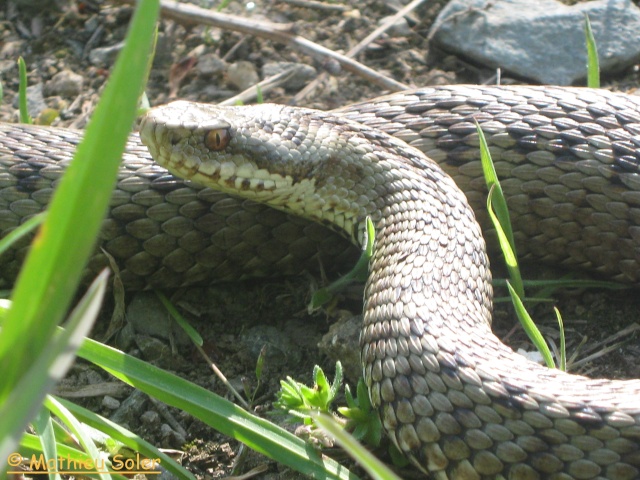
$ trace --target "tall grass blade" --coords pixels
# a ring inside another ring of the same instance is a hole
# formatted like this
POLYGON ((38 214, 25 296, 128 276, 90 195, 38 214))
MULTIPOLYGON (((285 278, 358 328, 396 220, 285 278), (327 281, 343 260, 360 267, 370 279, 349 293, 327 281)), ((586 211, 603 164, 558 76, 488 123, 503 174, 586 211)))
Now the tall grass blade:
POLYGON ((587 52, 587 86, 591 88, 600 88, 600 75, 599 56, 597 50, 597 46, 588 15, 585 12, 585 20, 584 27, 587 52))

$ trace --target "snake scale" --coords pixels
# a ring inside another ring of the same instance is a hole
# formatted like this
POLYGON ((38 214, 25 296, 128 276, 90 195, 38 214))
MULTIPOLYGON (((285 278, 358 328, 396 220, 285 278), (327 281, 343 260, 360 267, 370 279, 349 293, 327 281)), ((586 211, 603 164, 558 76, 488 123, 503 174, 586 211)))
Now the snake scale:
MULTIPOLYGON (((131 138, 100 243, 120 264, 126 285, 167 287, 210 280, 215 275, 241 277, 254 268, 263 273, 270 264, 293 272, 308 253, 314 262, 328 254, 346 255, 344 246, 315 223, 321 223, 357 243, 362 241, 364 216, 371 215, 376 227, 376 242, 365 292, 364 319, 361 340, 365 379, 389 436, 417 467, 436 479, 640 479, 640 381, 593 380, 534 365, 504 346, 490 331, 492 292, 484 239, 464 195, 434 160, 450 171, 475 206, 483 204, 474 119, 486 133, 514 215, 518 248, 528 256, 563 265, 591 269, 619 280, 638 284, 640 273, 640 98, 584 88, 448 86, 397 93, 330 113, 272 105, 233 108, 178 102, 151 110, 141 123, 141 136, 156 159, 184 181, 153 164, 135 136, 131 138), (230 259, 221 258, 217 246, 230 253, 230 259), (283 213, 263 207, 253 201, 267 203, 283 213), (223 193, 241 196, 232 200, 223 193)), ((0 202, 0 228, 7 230, 45 205, 77 139, 77 132, 0 124, 0 202)), ((8 282, 25 246, 3 257, 8 282)), ((105 261, 97 254, 92 267, 105 261)))

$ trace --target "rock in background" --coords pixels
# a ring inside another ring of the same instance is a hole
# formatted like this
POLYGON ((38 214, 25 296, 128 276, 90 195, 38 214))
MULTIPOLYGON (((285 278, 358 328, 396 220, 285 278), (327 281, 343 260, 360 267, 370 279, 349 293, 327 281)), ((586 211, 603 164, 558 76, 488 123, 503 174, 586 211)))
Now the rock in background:
POLYGON ((554 0, 452 0, 440 13, 430 32, 434 44, 442 49, 459 55, 474 63, 495 68, 499 68, 523 78, 545 84, 570 85, 586 77, 586 52, 584 26, 585 14, 589 16, 599 53, 601 72, 612 73, 627 67, 640 59, 640 44, 637 40, 640 29, 640 10, 629 0, 600 0, 568 6, 554 0))

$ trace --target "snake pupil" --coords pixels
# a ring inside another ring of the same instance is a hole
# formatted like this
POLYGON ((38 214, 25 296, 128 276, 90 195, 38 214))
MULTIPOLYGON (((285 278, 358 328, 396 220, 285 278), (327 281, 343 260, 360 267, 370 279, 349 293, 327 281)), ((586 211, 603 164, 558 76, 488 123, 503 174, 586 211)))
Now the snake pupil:
POLYGON ((205 144, 210 150, 214 151, 218 151, 222 150, 227 147, 230 139, 230 134, 228 129, 214 129, 209 131, 205 135, 205 144))

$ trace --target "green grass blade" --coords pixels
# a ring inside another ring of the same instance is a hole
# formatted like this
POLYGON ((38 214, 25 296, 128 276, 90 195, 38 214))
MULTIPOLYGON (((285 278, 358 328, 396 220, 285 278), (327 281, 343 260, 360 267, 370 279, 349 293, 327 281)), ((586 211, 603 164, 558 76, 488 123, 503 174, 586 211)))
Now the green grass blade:
POLYGON ((566 345, 566 341, 563 320, 560 312, 555 306, 554 309, 559 326, 560 342, 559 350, 560 360, 560 364, 559 369, 563 371, 567 371, 566 345))
POLYGON ((476 127, 480 143, 481 163, 485 180, 489 193, 487 200, 487 208, 493 224, 497 231, 501 249, 504 255, 507 266, 513 286, 518 293, 518 297, 524 297, 524 289, 517 261, 517 256, 514 237, 507 205, 490 153, 486 139, 480 126, 476 121, 476 127))
POLYGON ((513 287, 508 281, 507 285, 519 320, 528 336, 531 340, 539 352, 541 353, 546 364, 550 368, 554 368, 555 364, 550 350, 541 333, 527 312, 522 301, 513 287))
POLYGON ((338 479, 357 479, 350 471, 336 462, 320 454, 312 447, 285 430, 263 419, 249 413, 236 405, 201 387, 135 358, 91 340, 87 340, 78 353, 82 358, 94 363, 128 384, 167 404, 189 413, 222 433, 238 440, 254 450, 307 475, 317 478, 338 479))
POLYGON ((362 466, 373 479, 378 480, 401 480, 399 477, 362 445, 329 415, 313 412, 312 416, 317 426, 333 437, 340 446, 355 460, 362 466))
POLYGON ((43 212, 32 217, 20 225, 0 240, 0 255, 10 248, 15 242, 32 231, 43 222, 46 216, 46 212, 43 212))
POLYGON ((168 471, 180 478, 190 480, 195 480, 195 477, 178 463, 170 457, 151 444, 132 432, 97 414, 64 399, 58 398, 57 401, 71 412, 78 420, 108 436, 113 440, 120 442, 132 450, 139 453, 147 458, 158 458, 162 466, 168 471))
POLYGON ((6 400, 0 407, 0 470, 2 470, 9 455, 14 452, 27 423, 38 411, 47 392, 66 372, 73 362, 74 354, 89 331, 98 313, 106 288, 107 275, 104 271, 90 287, 70 316, 66 330, 55 332, 43 351, 34 356, 36 360, 24 373, 20 380, 11 391, 6 400))
POLYGON ((159 291, 155 291, 156 295, 170 314, 174 319, 190 338, 193 343, 201 348, 204 342, 201 336, 188 322, 180 313, 166 296, 159 291))
MULTIPOLYGON (((47 409, 42 408, 34 420, 33 425, 41 444, 44 455, 47 461, 51 461, 55 462, 58 456, 57 451, 53 425, 50 413, 47 409)), ((50 480, 61 480, 60 474, 56 472, 54 473, 49 473, 50 480)))
POLYGON ((515 289, 520 297, 524 296, 524 288, 515 252, 513 251, 512 246, 503 227, 503 224, 498 217, 494 209, 495 204, 493 203, 494 195, 497 186, 493 185, 490 190, 487 200, 487 210, 491 220, 496 230, 501 251, 504 257, 511 281, 515 289))
POLYGON ((47 218, 37 233, 14 290, 12 307, 7 315, 0 338, 0 370, 4 373, 0 383, 0 406, 4 403, 11 391, 35 360, 34 352, 42 352, 69 306, 78 285, 83 268, 91 253, 110 198, 122 152, 136 112, 136 103, 141 91, 159 8, 158 0, 141 0, 135 12, 126 45, 120 55, 102 98, 92 118, 84 140, 79 147, 51 202, 47 218))
MULTIPOLYGON (((29 468, 36 469, 46 468, 45 459, 41 457, 41 450, 38 437, 31 434, 25 434, 20 443, 20 452, 30 461, 26 464, 29 468)), ((62 444, 58 444, 58 458, 64 461, 62 466, 65 467, 68 459, 76 459, 80 462, 85 463, 95 462, 96 460, 84 452, 73 447, 62 444)), ((123 475, 117 474, 111 474, 111 479, 124 480, 131 480, 123 475)), ((24 474, 24 472, 17 472, 15 468, 9 468, 9 473, 17 473, 24 474)), ((109 461, 105 461, 105 467, 109 465, 109 461)), ((77 475, 76 478, 84 478, 77 475)), ((39 477, 34 474, 33 477, 39 477)))
POLYGON ((597 50, 597 46, 588 15, 585 12, 585 20, 584 27, 587 52, 587 86, 591 88, 600 88, 600 75, 599 56, 597 50))
MULTIPOLYGON (((81 423, 76 419, 70 411, 54 398, 49 395, 45 401, 45 406, 62 421, 75 436, 83 447, 85 452, 93 459, 98 459, 101 455, 99 451, 96 447, 90 435, 85 430, 81 423)), ((98 475, 101 480, 111 480, 110 475, 102 472, 98 475)))
POLYGON ((26 91, 27 89, 27 78, 26 65, 23 58, 19 57, 18 61, 19 73, 19 105, 20 123, 31 124, 33 123, 32 118, 29 114, 28 110, 27 95, 26 91))

